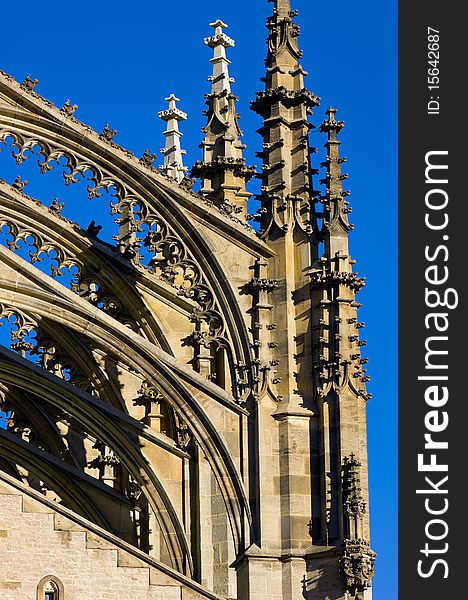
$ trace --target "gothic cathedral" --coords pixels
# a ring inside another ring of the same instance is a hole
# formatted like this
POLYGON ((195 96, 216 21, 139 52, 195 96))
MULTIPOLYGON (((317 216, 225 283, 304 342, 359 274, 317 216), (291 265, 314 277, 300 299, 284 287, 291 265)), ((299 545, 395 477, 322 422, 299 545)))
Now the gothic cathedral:
POLYGON ((326 150, 321 185, 313 186, 309 118, 320 99, 305 87, 295 16, 288 0, 276 0, 269 20, 265 86, 251 104, 261 120, 261 174, 246 163, 227 57, 233 44, 221 20, 212 23, 213 34, 204 41, 213 54, 201 159, 189 170, 185 167, 180 132, 186 117, 172 94, 160 116, 166 123, 163 165, 156 169, 150 150, 138 157, 114 142, 116 131, 108 126, 99 134, 75 117, 77 106, 68 101, 59 109, 36 92, 37 81, 29 76, 21 83, 0 71, 0 147, 18 163, 36 163, 41 173, 60 172, 66 185, 76 184, 96 202, 110 198, 114 235, 106 239, 96 221, 74 222, 64 216, 60 200, 45 204, 27 194, 26 180, 0 181, 0 405, 5 425, 0 430, 0 600, 370 600, 375 555, 369 544, 366 431, 366 374, 356 296, 365 281, 356 274, 348 246, 350 204, 344 189, 339 134, 344 125, 330 106, 320 127, 326 150), (262 180, 257 213, 248 213, 249 181, 256 176, 262 180))

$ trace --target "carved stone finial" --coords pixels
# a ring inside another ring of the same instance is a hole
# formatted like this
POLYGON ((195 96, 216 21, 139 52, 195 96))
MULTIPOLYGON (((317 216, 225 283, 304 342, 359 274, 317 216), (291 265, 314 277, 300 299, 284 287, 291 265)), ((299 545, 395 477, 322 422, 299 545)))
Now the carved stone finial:
POLYGON ((144 165, 146 167, 150 167, 153 165, 155 158, 156 160, 156 155, 151 153, 149 149, 146 149, 143 154, 139 160, 140 164, 144 165))
POLYGON ((226 47, 234 47, 235 43, 233 39, 226 35, 223 30, 229 27, 228 25, 218 18, 217 20, 209 24, 215 30, 213 36, 205 38, 205 44, 213 48, 219 45, 226 47))
POLYGON ((12 182, 11 187, 16 189, 20 191, 24 191, 23 190, 28 183, 28 181, 26 180, 21 180, 21 177, 18 175, 15 179, 13 183, 12 182))
MULTIPOLYGON (((209 24, 209 25, 215 29, 215 36, 224 35, 223 30, 229 26, 220 19, 217 19, 217 20, 209 24)), ((211 39, 209 38, 205 38, 209 40, 211 39)))
POLYGON ((23 82, 21 83, 20 87, 28 91, 33 91, 38 83, 38 79, 32 79, 29 73, 25 78, 23 82))
POLYGON ((187 190, 187 191, 191 191, 196 182, 196 179, 185 176, 183 180, 181 181, 180 186, 187 190))
POLYGON ((343 555, 339 562, 340 573, 344 581, 347 592, 358 600, 364 600, 364 592, 370 587, 372 579, 374 575, 374 565, 376 554, 371 550, 368 542, 360 538, 355 540, 346 540, 344 544, 343 555))
POLYGON ((341 166, 346 160, 339 155, 339 148, 341 143, 338 139, 338 133, 344 128, 344 122, 335 120, 337 109, 330 106, 326 112, 328 118, 320 125, 320 131, 327 134, 327 141, 325 145, 327 152, 326 160, 321 165, 326 168, 326 175, 320 182, 325 185, 325 193, 321 200, 324 207, 323 224, 323 233, 327 254, 331 257, 336 256, 337 252, 348 256, 347 233, 353 229, 348 220, 348 215, 351 211, 349 203, 346 199, 350 192, 343 190, 343 181, 347 179, 349 175, 341 173, 341 166))
POLYGON ((97 440, 93 447, 94 449, 98 450, 98 456, 88 463, 88 466, 99 470, 99 479, 106 484, 112 487, 114 486, 115 476, 115 467, 120 464, 120 459, 115 454, 112 449, 100 440, 97 440))
POLYGON ((183 121, 187 120, 187 114, 177 108, 177 104, 180 100, 173 94, 165 99, 169 104, 168 109, 158 112, 159 118, 166 122, 167 126, 164 134, 166 141, 165 148, 161 149, 161 153, 164 154, 164 163, 160 168, 168 177, 174 180, 178 183, 182 182, 188 169, 183 164, 183 155, 185 151, 181 149, 180 138, 183 136, 179 129, 179 121, 183 121))
POLYGON ((196 163, 191 171, 191 175, 202 180, 201 194, 225 211, 225 207, 232 206, 234 215, 237 209, 247 217, 246 204, 251 195, 246 190, 246 183, 254 176, 255 168, 246 166, 243 156, 244 145, 240 140, 242 133, 239 127, 236 106, 237 98, 232 94, 231 83, 235 80, 228 75, 230 62, 226 55, 226 49, 234 47, 235 42, 222 31, 229 26, 218 19, 209 25, 215 29, 214 34, 204 40, 207 46, 213 49, 213 57, 211 61, 213 69, 212 74, 208 79, 211 83, 211 93, 206 95, 206 102, 208 109, 205 113, 207 117, 207 125, 203 130, 205 137, 202 143, 203 153, 203 160, 196 163))
POLYGON ((60 216, 62 211, 64 207, 64 202, 60 203, 58 198, 54 198, 49 208, 48 207, 48 211, 57 216, 60 216))
POLYGON ((266 62, 265 90, 258 92, 250 107, 264 119, 264 125, 260 131, 263 138, 263 150, 259 155, 263 160, 261 195, 262 212, 258 214, 261 237, 275 239, 279 235, 284 236, 297 228, 309 237, 317 230, 317 218, 311 209, 312 179, 314 172, 310 167, 309 131, 312 127, 307 117, 319 103, 319 98, 304 87, 305 72, 299 62, 302 54, 298 46, 299 27, 292 21, 296 13, 290 9, 290 0, 274 0, 273 15, 267 19, 268 37, 268 50, 266 62))
POLYGON ((180 102, 180 99, 176 97, 172 92, 165 100, 169 103, 168 109, 164 111, 159 111, 158 115, 161 119, 167 122, 175 118, 178 121, 187 120, 187 114, 177 108, 177 102, 180 102))
POLYGON ((71 116, 75 113, 79 106, 75 104, 71 104, 71 102, 68 98, 60 110, 63 113, 67 116, 71 116))
POLYGON ((109 124, 106 124, 103 130, 99 136, 99 138, 106 142, 111 142, 117 133, 117 129, 111 129, 109 124))
POLYGON ((212 93, 215 94, 223 93, 230 94, 232 90, 230 84, 235 81, 229 75, 229 66, 230 62, 226 56, 226 49, 236 46, 234 40, 226 35, 222 30, 229 26, 220 20, 217 20, 209 25, 215 29, 214 35, 204 39, 205 44, 214 50, 214 56, 211 60, 213 67, 213 74, 208 79, 212 84, 212 93))
POLYGON ((344 526, 348 536, 359 538, 362 534, 362 519, 366 512, 367 506, 362 494, 359 471, 361 463, 357 461, 355 456, 352 452, 350 456, 343 459, 343 489, 344 511, 346 521, 344 526))
POLYGON ((96 225, 95 220, 92 220, 88 226, 86 230, 86 234, 87 234, 91 237, 96 238, 103 227, 100 225, 96 225))
POLYGON ((164 397, 156 388, 144 381, 138 391, 138 397, 133 400, 133 404, 136 406, 143 406, 145 409, 145 415, 142 420, 148 426, 158 431, 161 431, 161 423, 164 417, 161 411, 161 405, 164 401, 164 397))
POLYGON ((323 122, 320 128, 320 132, 333 132, 339 133, 343 128, 345 124, 344 121, 336 121, 335 116, 338 111, 335 107, 330 106, 326 111, 327 116, 328 114, 328 119, 323 122))

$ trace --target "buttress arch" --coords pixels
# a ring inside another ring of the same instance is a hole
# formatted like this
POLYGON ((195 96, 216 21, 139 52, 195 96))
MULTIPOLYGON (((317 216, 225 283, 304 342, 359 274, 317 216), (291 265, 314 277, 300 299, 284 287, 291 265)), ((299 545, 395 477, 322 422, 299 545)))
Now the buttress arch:
POLYGON ((121 358, 139 373, 142 378, 155 384, 175 410, 188 423, 193 434, 211 465, 224 499, 236 548, 244 547, 248 534, 250 512, 240 474, 240 458, 241 448, 229 445, 230 437, 223 439, 224 418, 219 422, 218 405, 231 410, 234 418, 240 422, 246 418, 246 412, 225 392, 138 335, 62 287, 57 288, 52 280, 21 259, 0 247, 0 259, 5 266, 14 267, 15 272, 21 274, 21 281, 15 276, 14 283, 6 276, 0 278, 0 304, 22 310, 38 318, 47 318, 75 331, 79 331, 110 356, 115 355, 117 349, 121 358))
MULTIPOLYGON (((272 251, 247 228, 241 227, 235 222, 231 222, 209 206, 202 206, 199 197, 195 197, 181 188, 177 190, 177 201, 167 191, 174 192, 165 177, 154 169, 148 169, 136 159, 129 160, 129 152, 125 153, 115 145, 111 148, 90 129, 85 129, 77 120, 68 118, 52 107, 38 116, 34 97, 30 97, 9 88, 7 93, 24 108, 4 106, 0 119, 0 140, 13 139, 14 155, 20 163, 37 152, 41 170, 50 170, 58 165, 60 159, 65 159, 64 174, 66 183, 75 183, 78 177, 91 173, 88 191, 92 198, 100 196, 100 190, 114 190, 116 201, 113 210, 120 215, 124 214, 121 220, 134 222, 132 229, 157 222, 168 228, 162 236, 169 243, 179 243, 183 254, 182 266, 195 270, 195 284, 186 291, 192 298, 202 299, 204 311, 211 317, 210 313, 219 314, 222 321, 220 336, 225 331, 228 335, 235 361, 249 365, 252 358, 244 316, 236 301, 236 296, 221 264, 200 227, 194 227, 189 217, 202 214, 204 219, 213 220, 225 230, 227 238, 235 238, 252 253, 252 266, 257 258, 272 257, 272 251), (191 230, 191 236, 184 236, 187 230, 191 230)), ((121 253, 129 252, 128 230, 117 235, 124 239, 121 253)))

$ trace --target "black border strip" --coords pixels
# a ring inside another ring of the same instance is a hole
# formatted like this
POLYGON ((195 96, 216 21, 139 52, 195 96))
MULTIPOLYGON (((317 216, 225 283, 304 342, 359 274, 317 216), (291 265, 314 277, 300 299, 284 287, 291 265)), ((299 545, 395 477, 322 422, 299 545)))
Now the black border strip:
POLYGON ((465 318, 466 262, 468 258, 468 184, 465 180, 467 147, 464 93, 468 34, 459 9, 455 12, 455 2, 409 2, 405 0, 399 6, 399 369, 399 599, 443 600, 465 596, 463 544, 467 527, 465 457, 464 441, 468 436, 463 418, 468 400, 465 382, 468 330, 465 318))

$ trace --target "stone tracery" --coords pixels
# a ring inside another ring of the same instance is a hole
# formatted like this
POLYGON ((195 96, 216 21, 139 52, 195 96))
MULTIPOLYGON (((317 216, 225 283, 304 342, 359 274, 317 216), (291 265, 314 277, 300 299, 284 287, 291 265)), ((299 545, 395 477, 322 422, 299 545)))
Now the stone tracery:
MULTIPOLYGON (((267 25, 269 31, 266 86, 252 105, 264 120, 261 207, 254 217, 261 225, 260 237, 253 235, 245 210, 246 184, 255 171, 244 163, 225 49, 233 45, 221 20, 212 23, 216 33, 205 41, 215 53, 203 158, 192 171, 204 180, 198 195, 185 175, 174 126, 168 127, 163 174, 153 168, 154 156, 148 149, 139 160, 113 140, 118 132, 108 124, 99 135, 74 117, 77 107, 68 100, 60 110, 36 93, 38 81, 29 76, 20 84, 1 72, 0 142, 11 147, 18 166, 36 156, 41 174, 60 168, 66 186, 84 180, 90 200, 109 195, 117 232, 112 245, 101 242, 95 221, 79 226, 62 217, 63 203, 57 198, 46 208, 24 193, 26 182, 20 178, 0 193, 0 224, 9 251, 0 250, 0 317, 12 324, 12 347, 20 357, 2 351, 0 365, 2 406, 9 411, 8 431, 0 434, 1 460, 26 483, 34 483, 68 507, 226 597, 248 598, 241 584, 236 593, 233 569, 257 584, 256 558, 267 561, 277 590, 304 571, 317 572, 314 553, 320 553, 325 570, 342 575, 343 594, 364 598, 373 574, 374 554, 367 543, 366 478, 361 484, 355 470, 365 466, 365 372, 355 294, 365 283, 354 271, 347 249, 349 203, 342 185, 337 135, 343 125, 331 107, 320 131, 328 133, 324 195, 313 192, 307 117, 320 100, 305 88, 297 39, 299 32, 288 0, 274 0, 274 12, 267 25), (49 262, 51 277, 69 280, 76 297, 34 270, 49 262), (29 405, 37 409, 38 432, 23 408, 29 405), (339 439, 341 420, 355 428, 339 439), (25 252, 32 267, 11 253, 25 252)), ((175 117, 175 104, 164 117, 175 117)), ((200 597, 212 597, 206 588, 200 597)))

